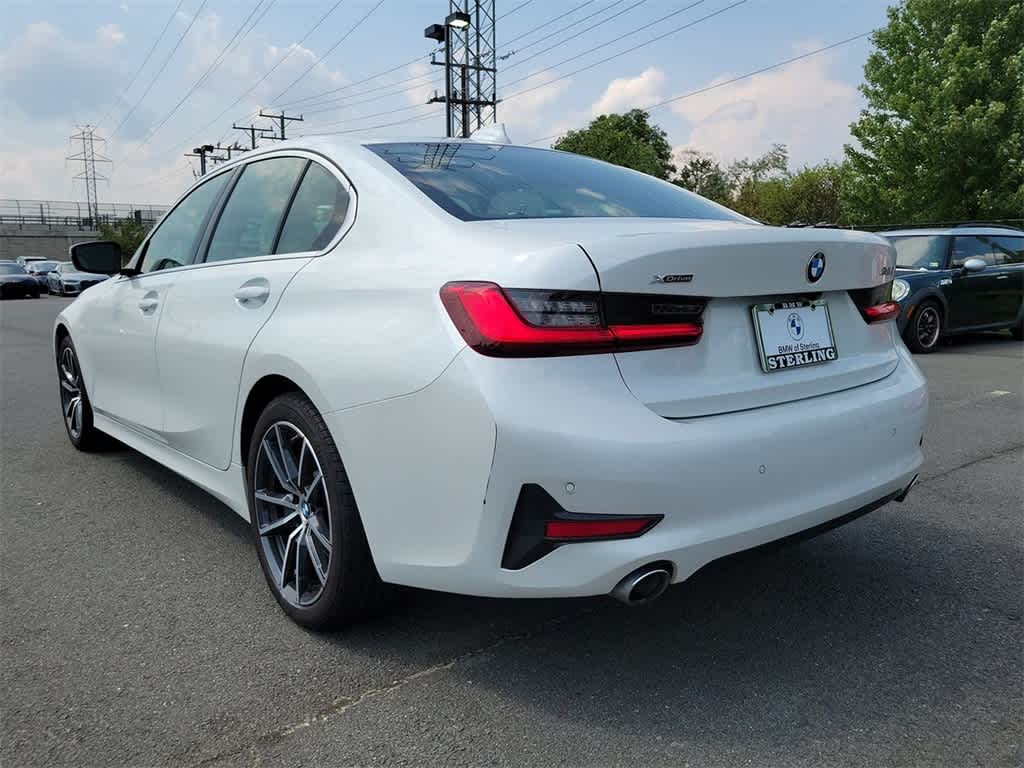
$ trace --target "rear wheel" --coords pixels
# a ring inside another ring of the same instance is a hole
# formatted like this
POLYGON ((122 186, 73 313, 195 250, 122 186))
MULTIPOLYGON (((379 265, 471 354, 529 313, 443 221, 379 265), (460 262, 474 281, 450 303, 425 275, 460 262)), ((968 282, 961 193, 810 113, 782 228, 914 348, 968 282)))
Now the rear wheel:
POLYGON ((69 336, 65 336, 58 345, 57 362, 62 417, 70 441, 75 448, 84 451, 92 451, 103 447, 105 436, 93 427, 93 415, 84 384, 75 348, 69 336))
POLYGON ((381 602, 384 588, 374 566, 355 500, 337 448, 320 414, 304 396, 290 392, 273 400, 265 409, 255 427, 248 451, 247 486, 253 533, 265 577, 280 606, 299 624, 313 629, 324 630, 351 624, 368 614, 381 602))
POLYGON ((937 347, 942 334, 943 324, 942 312, 938 304, 932 301, 926 301, 920 305, 907 327, 904 334, 905 340, 912 352, 923 354, 933 352, 937 347))

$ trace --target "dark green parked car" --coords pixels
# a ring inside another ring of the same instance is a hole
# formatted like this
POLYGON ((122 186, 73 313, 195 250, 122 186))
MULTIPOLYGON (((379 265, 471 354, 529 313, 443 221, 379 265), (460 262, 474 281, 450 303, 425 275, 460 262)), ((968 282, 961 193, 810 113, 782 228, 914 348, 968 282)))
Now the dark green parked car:
POLYGON ((899 328, 908 347, 915 353, 933 352, 941 339, 950 335, 975 331, 1009 329, 1016 339, 1021 340, 1024 323, 1024 231, 1011 227, 981 224, 946 228, 911 229, 878 233, 893 242, 897 252, 896 278, 893 285, 893 299, 900 303, 899 328))

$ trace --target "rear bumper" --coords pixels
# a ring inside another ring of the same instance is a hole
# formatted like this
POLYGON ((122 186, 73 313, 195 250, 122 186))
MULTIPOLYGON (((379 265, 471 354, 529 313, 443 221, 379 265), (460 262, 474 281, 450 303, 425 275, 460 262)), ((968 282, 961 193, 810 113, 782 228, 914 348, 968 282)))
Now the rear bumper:
POLYGON ((670 561, 676 583, 715 559, 812 529, 893 498, 910 484, 922 461, 920 446, 928 409, 925 380, 904 348, 895 372, 877 382, 825 396, 743 412, 674 421, 658 417, 629 394, 609 355, 545 360, 494 360, 465 350, 434 384, 408 397, 328 415, 328 423, 341 445, 378 569, 386 581, 463 593, 492 596, 582 596, 608 593, 624 575, 651 561, 670 561), (500 567, 515 505, 524 484, 539 484, 564 510, 582 514, 662 514, 658 525, 635 539, 565 544, 518 571, 500 567), (369 456, 358 444, 372 435, 388 435, 386 455, 369 456))

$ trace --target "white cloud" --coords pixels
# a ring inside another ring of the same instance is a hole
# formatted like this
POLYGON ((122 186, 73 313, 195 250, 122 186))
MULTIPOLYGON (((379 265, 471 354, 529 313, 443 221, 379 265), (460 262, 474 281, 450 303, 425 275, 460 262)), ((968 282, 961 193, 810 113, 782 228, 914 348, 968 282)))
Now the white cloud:
POLYGON ((403 93, 410 105, 425 104, 429 98, 433 96, 434 90, 443 90, 444 84, 443 76, 438 84, 426 79, 428 75, 432 74, 432 70, 443 72, 441 68, 435 67, 424 61, 412 63, 407 69, 408 77, 403 79, 418 78, 410 83, 403 93))
MULTIPOLYGON (((826 158, 839 156, 843 143, 849 140, 848 124, 859 114, 860 98, 854 87, 830 77, 831 59, 827 56, 818 56, 796 62, 774 71, 763 73, 727 86, 675 102, 671 110, 690 124, 690 133, 683 147, 708 152, 725 161, 762 154, 774 143, 785 143, 789 149, 792 167, 819 162, 826 158)), ((735 75, 723 74, 708 85, 728 81, 735 75)), ((808 44, 797 47, 802 51, 808 44)))
POLYGON ((539 136, 558 132, 560 128, 556 127, 556 120, 559 125, 566 119, 561 97, 568 92, 572 84, 572 80, 568 78, 552 82, 558 73, 552 70, 536 73, 523 82, 516 90, 523 94, 498 105, 499 122, 505 123, 513 143, 520 143, 530 141, 539 136))
POLYGON ((99 27, 96 32, 97 41, 105 45, 116 45, 120 43, 125 39, 125 35, 117 24, 106 24, 99 27))
POLYGON ((635 77, 624 77, 615 79, 610 82, 599 99, 592 105, 591 110, 593 116, 612 113, 620 113, 658 101, 662 98, 659 94, 665 79, 664 72, 652 65, 635 77))

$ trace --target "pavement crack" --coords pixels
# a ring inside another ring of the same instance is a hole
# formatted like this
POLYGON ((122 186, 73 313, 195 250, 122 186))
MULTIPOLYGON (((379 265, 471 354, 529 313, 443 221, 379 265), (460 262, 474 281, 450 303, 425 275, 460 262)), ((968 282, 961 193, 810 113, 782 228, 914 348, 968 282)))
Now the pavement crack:
POLYGON ((940 472, 922 478, 919 483, 923 484, 946 477, 956 472, 984 462, 1004 456, 1024 448, 1024 443, 1017 443, 987 455, 970 460, 964 463, 940 472))
POLYGON ((444 661, 415 671, 388 684, 364 690, 356 695, 338 697, 329 705, 299 721, 278 727, 258 735, 253 742, 247 745, 223 751, 202 759, 192 764, 197 768, 246 752, 251 752, 254 762, 259 759, 259 748, 283 739, 295 733, 344 714, 366 701, 383 696, 400 689, 417 680, 451 669, 460 664, 488 654, 504 646, 530 639, 554 628, 598 611, 597 606, 583 610, 557 616, 544 621, 525 631, 504 636, 487 645, 470 650, 444 661))

